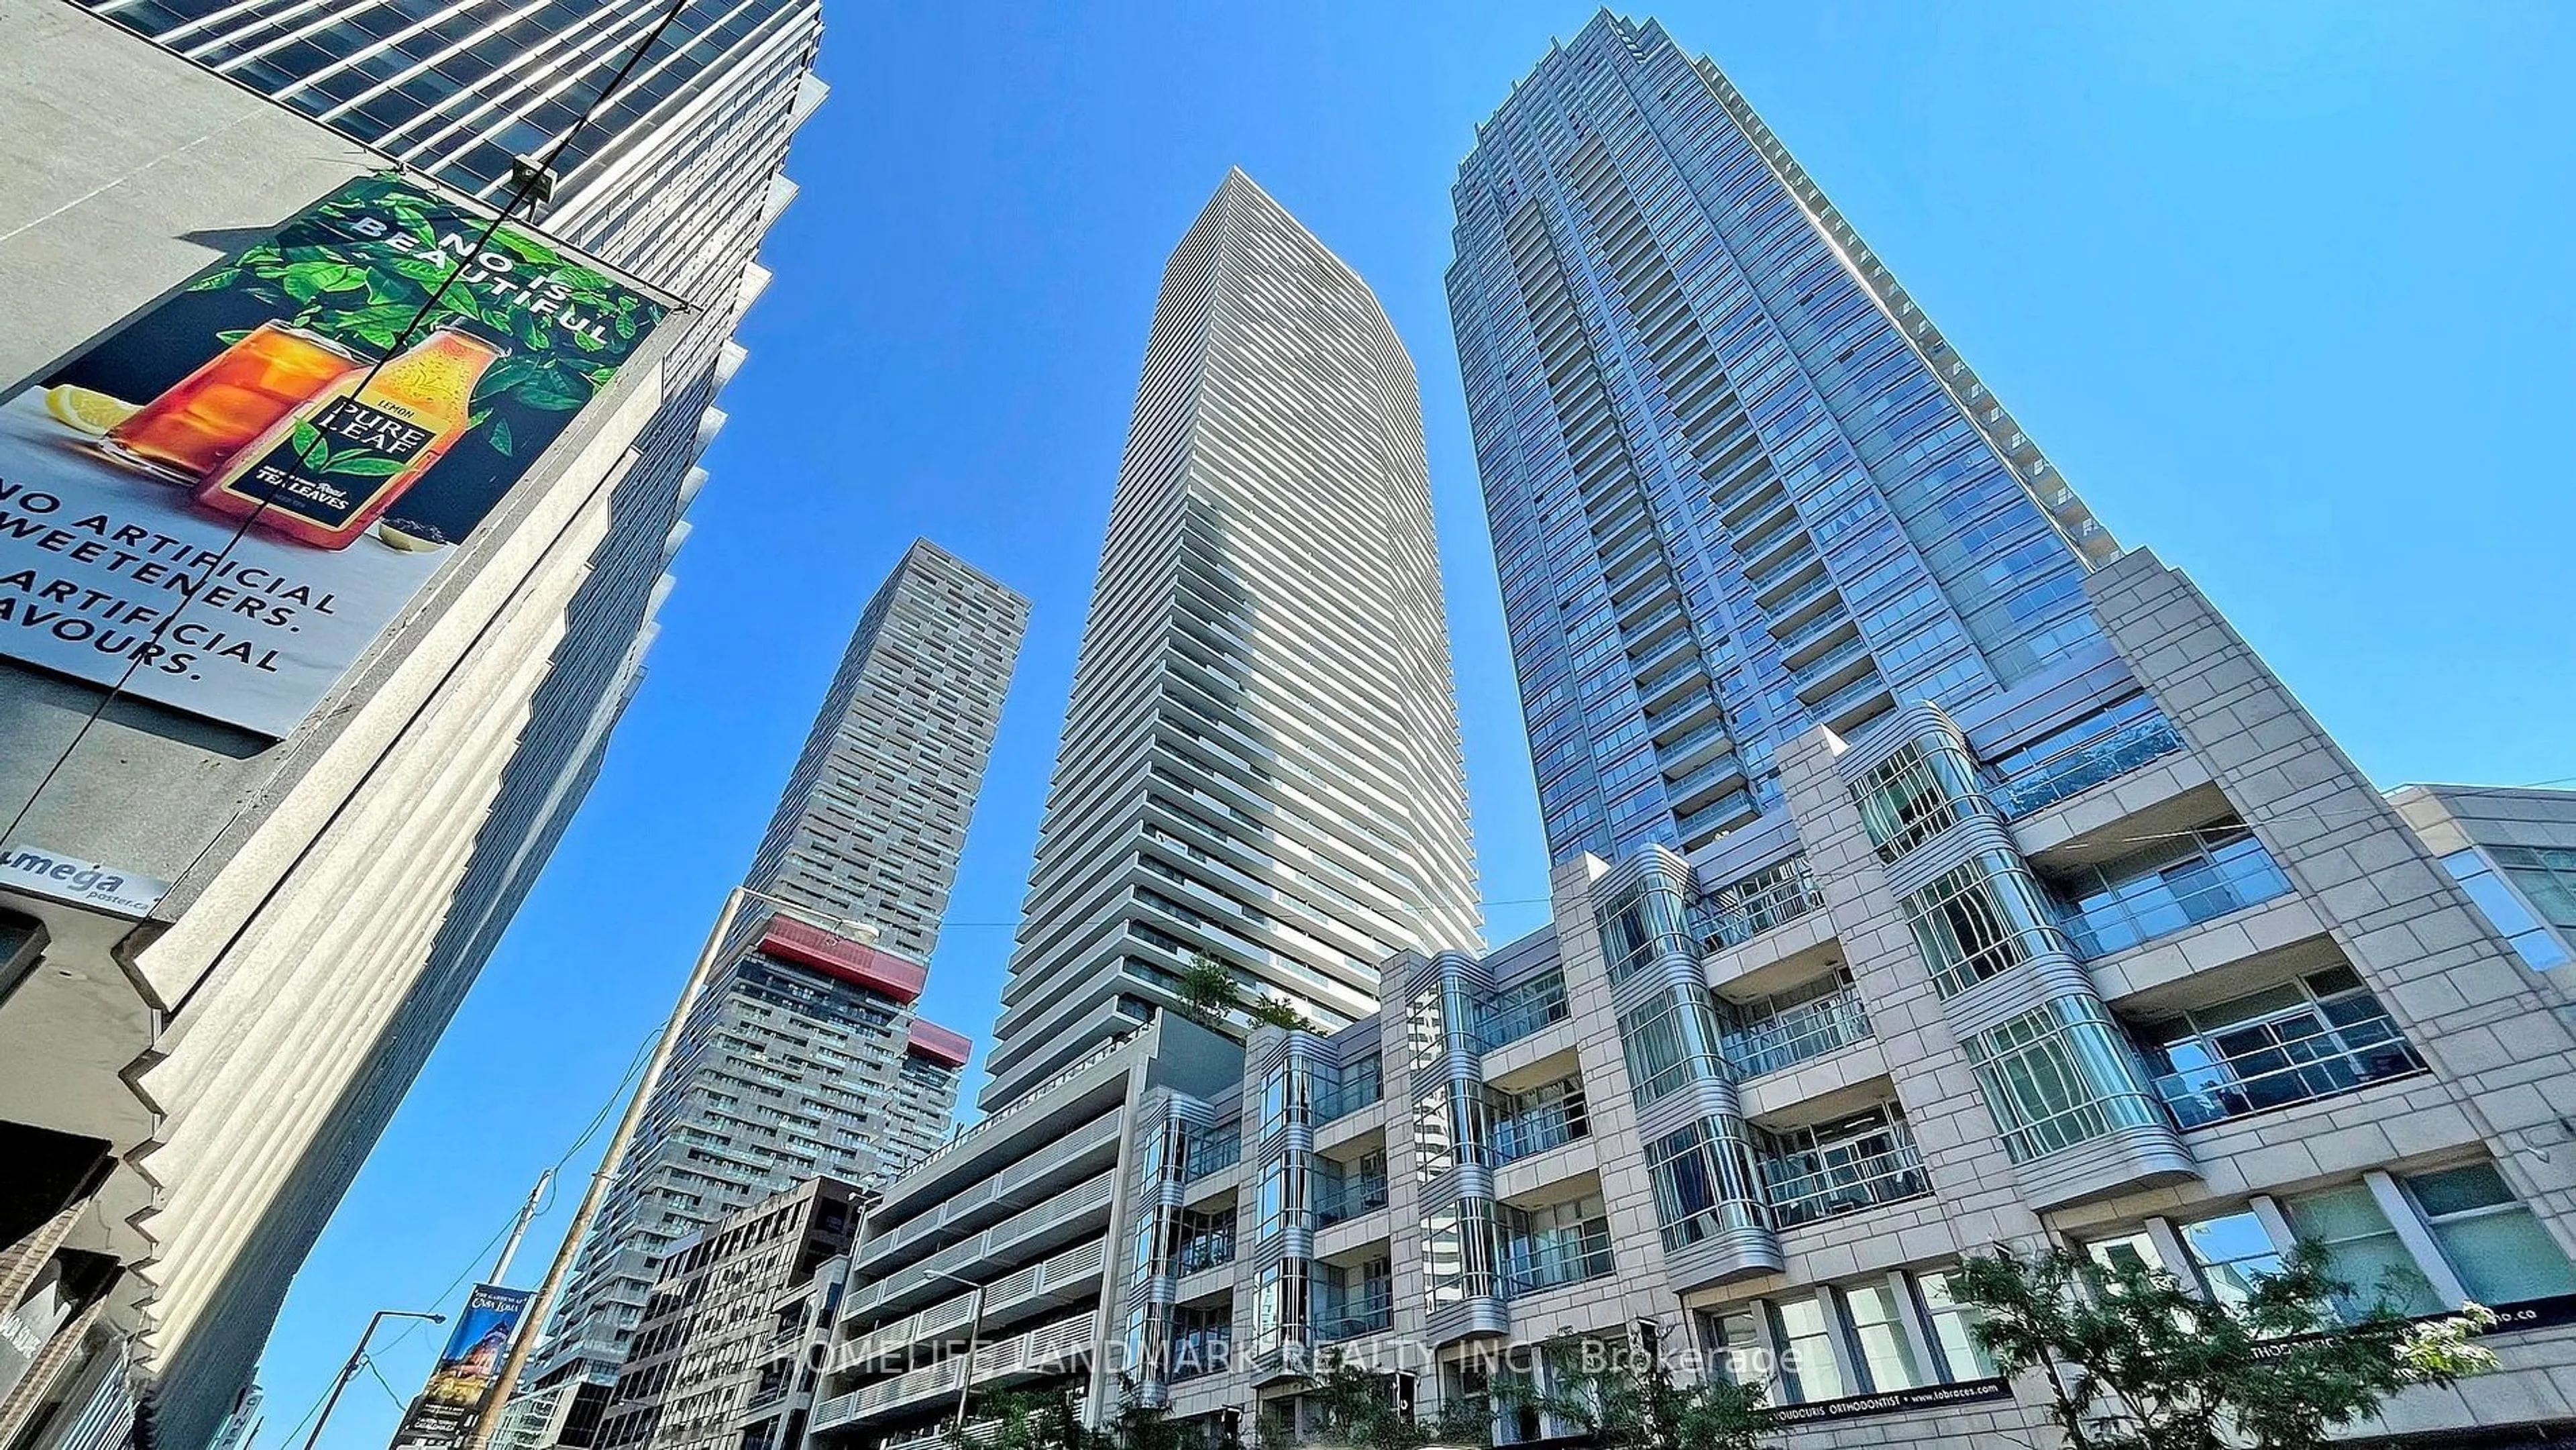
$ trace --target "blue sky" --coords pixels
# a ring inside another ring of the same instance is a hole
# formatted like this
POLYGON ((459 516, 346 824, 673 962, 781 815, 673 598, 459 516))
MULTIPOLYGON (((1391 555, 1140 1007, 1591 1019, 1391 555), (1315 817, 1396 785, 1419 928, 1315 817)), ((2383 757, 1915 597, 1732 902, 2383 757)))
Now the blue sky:
MULTIPOLYGON (((1031 594, 1037 608, 926 999, 932 1016, 981 1038, 995 1010, 1163 257, 1230 165, 1240 164, 1375 286, 1420 370, 1489 926, 1498 940, 1536 923, 1545 869, 1441 287, 1454 165, 1512 82, 1591 13, 1577 4, 831 4, 822 68, 835 93, 799 139, 791 168, 804 190, 766 247, 776 280, 756 311, 650 673, 587 806, 300 1278, 267 1357, 268 1447, 313 1406, 372 1308, 448 1308, 540 1169, 566 1152, 668 1006, 726 886, 741 875, 860 603, 912 537, 926 533, 1031 594)), ((2523 783, 2576 775, 2576 661, 2567 557, 2576 506, 2562 434, 2575 397, 2567 138, 2576 134, 2576 8, 2564 5, 1774 3, 1651 11, 1730 74, 2119 536, 2192 573, 2375 779, 2523 783)), ((382 1447, 397 1415, 393 1396, 362 1372, 331 1421, 326 1446, 382 1447)), ((532 1284, 597 1153, 590 1143, 512 1276, 532 1284)), ((403 1396, 419 1388, 438 1337, 424 1330, 383 1349, 383 1372, 403 1396)))

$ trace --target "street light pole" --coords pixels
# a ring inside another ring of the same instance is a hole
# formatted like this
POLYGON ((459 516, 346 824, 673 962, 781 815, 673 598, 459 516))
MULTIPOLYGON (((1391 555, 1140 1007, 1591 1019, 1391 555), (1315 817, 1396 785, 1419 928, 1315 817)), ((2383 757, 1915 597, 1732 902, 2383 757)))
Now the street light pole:
POLYGON ((969 1340, 960 1374, 960 1383, 955 1416, 955 1433, 962 1446, 964 1440, 968 1396, 971 1388, 975 1356, 980 1346, 980 1328, 986 1290, 984 1285, 936 1268, 927 1270, 930 1274, 969 1287, 971 1291, 969 1340))
POLYGON ((309 1436, 304 1445, 304 1450, 314 1449, 340 1396, 363 1362, 367 1346, 372 1336, 383 1320, 389 1317, 419 1319, 434 1323, 444 1323, 445 1315, 436 1313, 380 1309, 373 1314, 323 1404, 309 1436))

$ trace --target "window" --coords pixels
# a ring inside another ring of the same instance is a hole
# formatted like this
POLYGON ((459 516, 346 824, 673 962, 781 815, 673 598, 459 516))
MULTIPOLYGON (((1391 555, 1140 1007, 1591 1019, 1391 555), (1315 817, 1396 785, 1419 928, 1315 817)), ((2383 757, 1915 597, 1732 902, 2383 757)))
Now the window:
POLYGON ((1570 1015, 1561 971, 1551 970, 1502 990, 1480 1006, 1475 1022, 1475 1035, 1481 1048, 1488 1051, 1520 1039, 1570 1015))
POLYGON ((2241 821, 2229 819, 2193 832, 2181 843, 2167 843, 2126 858, 2082 869, 2051 882, 2064 907, 2060 920, 2083 956, 2100 957, 2284 894, 2290 888, 2285 876, 2241 821))
POLYGON ((1315 1086, 1314 1115, 1317 1124, 1328 1122, 1381 1100, 1383 1086, 1381 1057, 1372 1053, 1327 1072, 1318 1072, 1315 1086))
POLYGON ((1948 1272, 1917 1275, 1915 1284, 1925 1311, 1932 1340, 1944 1360, 1951 1381, 1995 1377, 2001 1371, 1991 1355, 1976 1339, 1971 1330, 1984 1318, 1982 1309, 1958 1301, 1953 1294, 1948 1272))
POLYGON ((1901 903, 1939 994, 1946 998, 1999 974, 2041 952, 2061 949, 2031 878, 2007 852, 1985 852, 1904 897, 1901 903))
POLYGON ((1824 1290, 1812 1297, 1771 1302, 1775 1343, 1779 1346, 1786 1399, 1792 1403, 1807 1403, 1836 1398, 1850 1392, 1837 1357, 1834 1332, 1824 1290))
POLYGON ((1840 1291, 1862 1368, 1871 1391, 1882 1392, 1918 1387, 1931 1380, 1917 1360, 1901 1320, 1902 1308, 1892 1284, 1877 1281, 1840 1291))
POLYGON ((1796 986, 1746 1004, 1719 1000, 1716 1005, 1725 1024, 1724 1053, 1740 1080, 1779 1070, 1868 1037, 1870 1029, 1865 1010, 1847 969, 1839 968, 1796 986))
POLYGON ((2181 747, 2177 733, 2147 695, 2140 693, 2127 697, 1997 757, 1990 766, 1996 803, 2008 817, 2016 817, 2072 796, 2181 747))
MULTIPOLYGON (((2505 936, 2526 964, 2538 970, 2564 965, 2571 959, 2560 938, 2539 923, 2512 888, 2491 868, 2476 848, 2465 848, 2442 857, 2442 862, 2500 934, 2505 936)), ((2576 900, 2567 899, 2570 888, 2558 868, 2550 868, 2545 884, 2556 893, 2551 899, 2563 908, 2556 914, 2560 927, 2576 927, 2576 900)), ((2558 857, 2571 858, 2567 865, 2576 869, 2576 853, 2561 851, 2526 853, 2536 858, 2558 857)), ((2537 873, 2515 872, 2516 881, 2528 890, 2541 879, 2537 873)))
POLYGON ((1761 1337, 1754 1308, 1717 1312, 1699 1312, 1698 1317, 1703 1343, 1710 1354, 1712 1370, 1727 1383, 1763 1385, 1777 1395, 1770 1371, 1774 1367, 1761 1337))
POLYGON ((2250 1211, 2222 1215, 2177 1225, 2180 1238, 2213 1299, 2230 1309, 2243 1305, 2257 1279, 2280 1270, 2282 1259, 2260 1219, 2250 1211))
POLYGON ((1308 1226, 1305 1155, 1292 1153, 1283 1159, 1272 1163, 1262 1177, 1258 1201, 1258 1238, 1266 1238, 1286 1228, 1300 1228, 1308 1226))
POLYGON ((2546 923, 2563 930, 2576 929, 2576 848, 2501 846, 2488 847, 2488 853, 2546 923))
POLYGON ((1869 838, 1883 861, 1894 862, 1966 816, 1984 798, 1976 791, 1967 758, 1955 747, 1937 740, 1917 740, 1867 771, 1854 791, 1869 838))
POLYGON ((1760 1203, 1753 1190, 1755 1180, 1745 1145, 1716 1122, 1704 1120, 1660 1138, 1648 1147, 1647 1157, 1665 1248, 1683 1250, 1726 1230, 1762 1226, 1760 1203))
POLYGON ((1822 906, 1822 899, 1814 886, 1805 855, 1799 854, 1702 895, 1690 910, 1691 923, 1705 950, 1717 951, 1742 943, 1822 906))
POLYGON ((1608 1275, 1613 1267, 1604 1199, 1598 1194, 1527 1210, 1504 1207, 1496 1214, 1503 1295, 1507 1298, 1608 1275))
POLYGON ((2325 1251, 2330 1272, 2348 1286, 2338 1303, 2348 1313, 2364 1309, 2383 1296, 2401 1314, 2430 1314, 2443 1307, 2366 1185, 2356 1184, 2287 1200, 2284 1208, 2299 1238, 2316 1241, 2325 1251))
POLYGON ((2537 1218, 2519 1202, 2493 1164, 2477 1164, 2405 1178, 2405 1187, 2470 1298, 2484 1304, 2505 1303, 2576 1292, 2576 1269, 2537 1218))
POLYGON ((1696 1078, 1721 1079, 1725 1073, 1714 1016, 1702 989, 1684 987, 1665 994, 1619 1018, 1618 1028, 1637 1106, 1643 1108, 1677 1092, 1696 1078))
POLYGON ((1312 1317, 1318 1342, 1330 1342, 1384 1330, 1391 1322, 1392 1291, 1391 1264, 1387 1258, 1376 1257, 1348 1266, 1318 1265, 1312 1282, 1316 1300, 1312 1317))
POLYGON ((2098 1001, 2061 997, 2044 1007, 1969 1038, 1964 1046, 2011 1160, 2019 1163, 2129 1127, 2147 1126, 2157 1117, 2136 1083, 2128 1052, 2098 1001))
POLYGON ((1667 954, 1693 956, 1682 926, 1683 909, 1678 892, 1651 873, 1595 910, 1601 932, 1608 979, 1615 984, 1650 961, 1667 954))
POLYGON ((1776 1132, 1757 1129, 1763 1146, 1762 1173, 1779 1225, 1784 1228, 1929 1193, 1930 1185, 1898 1104, 1892 1101, 1820 1124, 1776 1132))
POLYGON ((1516 1093, 1499 1095, 1491 1128, 1492 1158, 1497 1165, 1549 1150, 1589 1133, 1588 1113, 1583 1082, 1578 1075, 1516 1093))
POLYGON ((2154 1087, 2181 1126, 2188 1128, 2340 1093, 2373 1083, 2422 1071, 2425 1064, 2351 968, 2341 966, 2140 1028, 2139 1037, 2155 1076, 2154 1087))

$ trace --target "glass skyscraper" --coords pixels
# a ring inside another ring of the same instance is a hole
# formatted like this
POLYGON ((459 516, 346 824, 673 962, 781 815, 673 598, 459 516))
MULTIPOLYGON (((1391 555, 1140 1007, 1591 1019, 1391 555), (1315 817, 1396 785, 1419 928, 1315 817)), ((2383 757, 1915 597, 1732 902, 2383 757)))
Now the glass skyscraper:
POLYGON ((1958 709, 2105 649, 2081 583, 2116 547, 2042 453, 1715 66, 1681 51, 1658 25, 1603 14, 1545 59, 1483 127, 1454 187, 1456 256, 1447 287, 1552 860, 1590 851, 1615 860, 1645 841, 1694 850, 1781 804, 1775 746, 1817 723, 1848 735, 1907 701, 1930 699, 1958 709))

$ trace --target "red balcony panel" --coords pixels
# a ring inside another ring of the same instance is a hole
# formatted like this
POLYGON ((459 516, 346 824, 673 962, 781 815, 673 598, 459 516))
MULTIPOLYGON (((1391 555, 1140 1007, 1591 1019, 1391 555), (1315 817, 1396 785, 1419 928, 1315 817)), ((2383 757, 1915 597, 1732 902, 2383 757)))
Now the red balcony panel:
POLYGON ((971 1054, 972 1046, 969 1037, 923 1019, 915 1018, 909 1027, 906 1047, 910 1053, 956 1068, 964 1068, 971 1054))
POLYGON ((829 932, 792 918, 776 915, 767 924, 757 949, 766 955, 861 985, 908 1004, 918 999, 926 982, 926 967, 902 957, 829 932))

